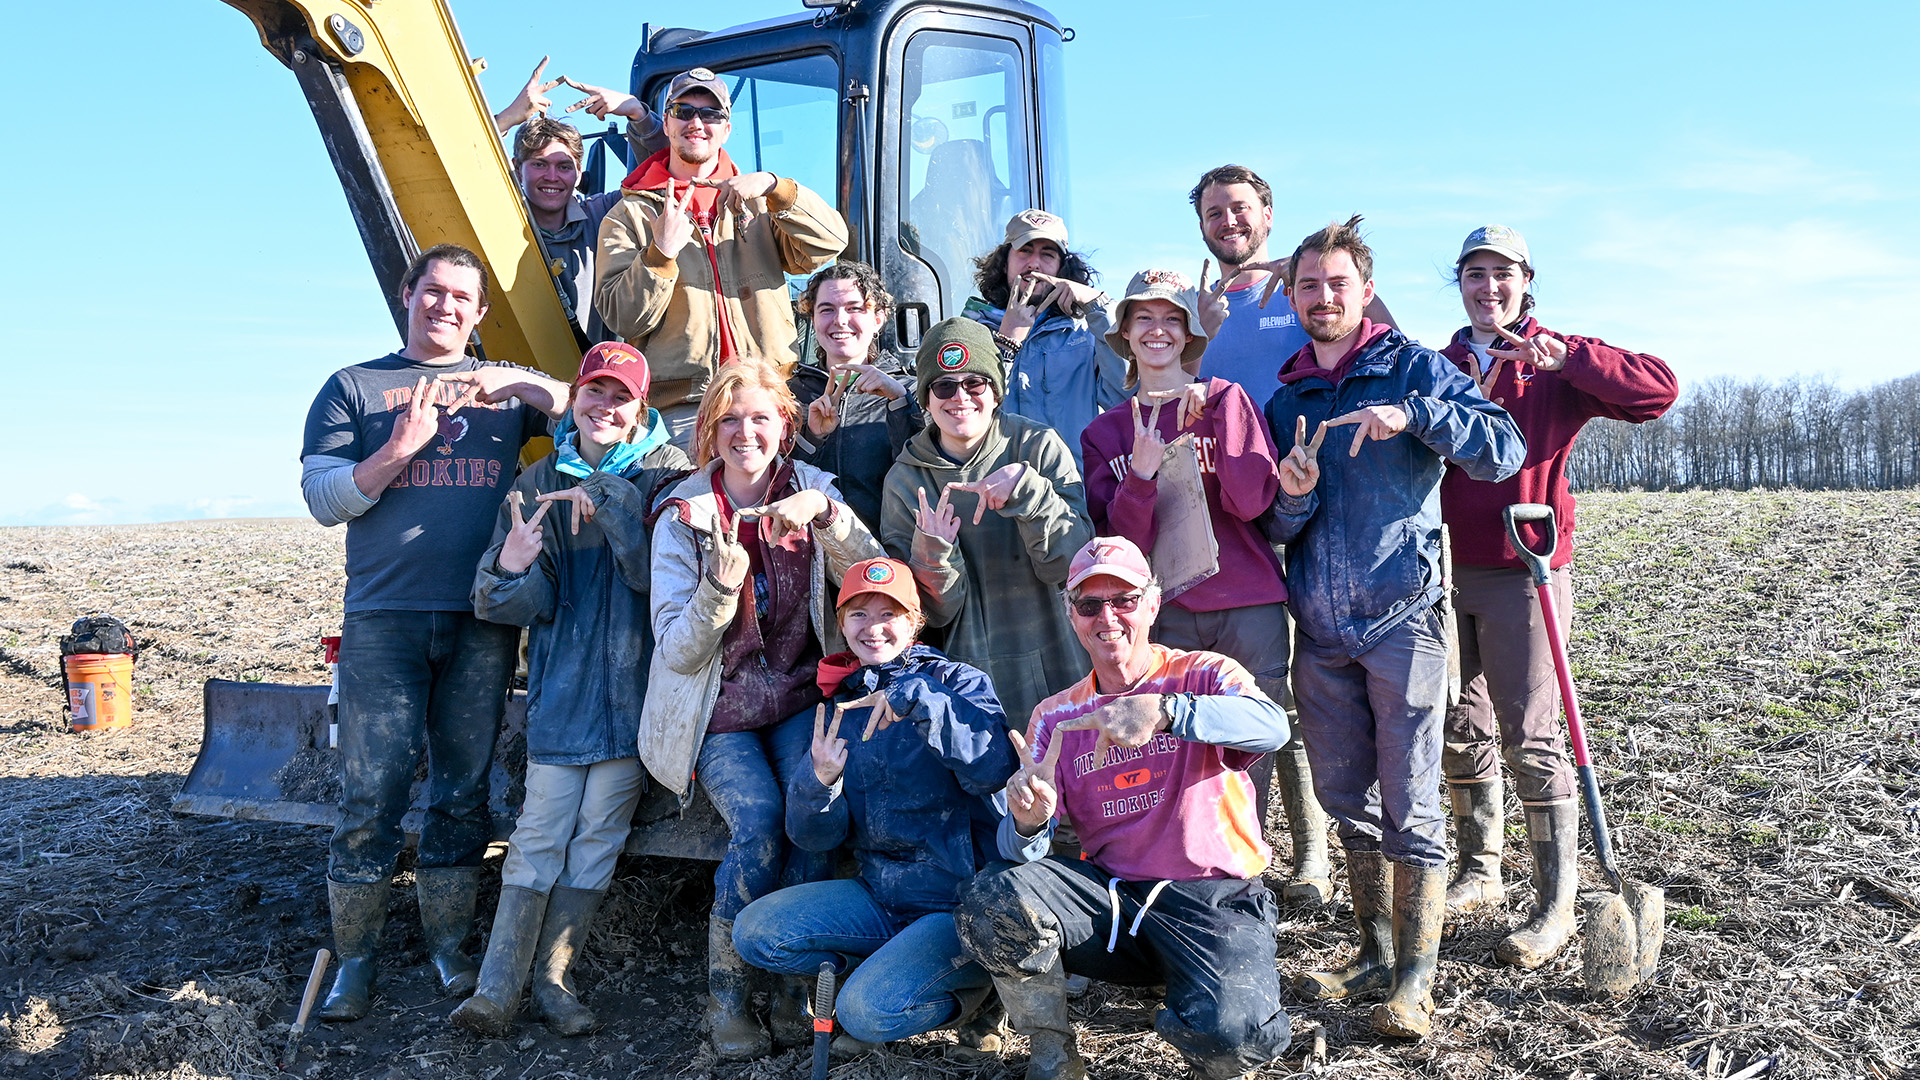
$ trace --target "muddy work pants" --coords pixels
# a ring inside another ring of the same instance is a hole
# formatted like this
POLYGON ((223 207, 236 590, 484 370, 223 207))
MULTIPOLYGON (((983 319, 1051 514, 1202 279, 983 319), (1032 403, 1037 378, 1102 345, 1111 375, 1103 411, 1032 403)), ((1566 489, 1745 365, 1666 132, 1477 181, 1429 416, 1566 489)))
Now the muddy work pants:
MULTIPOLYGON (((1553 658, 1531 576, 1525 569, 1456 565, 1454 599, 1461 658, 1462 696, 1446 717, 1443 768, 1448 781, 1461 785, 1497 778, 1502 757, 1514 773, 1515 790, 1524 803, 1539 804, 1571 800, 1576 792, 1562 734, 1559 693, 1553 658)), ((1563 640, 1570 629, 1571 588, 1569 567, 1552 571, 1548 581, 1556 602, 1563 640)))
POLYGON ((1360 656, 1351 658, 1340 645, 1322 646, 1303 634, 1297 636, 1293 671, 1294 689, 1318 800, 1335 821, 1342 845, 1350 850, 1379 850, 1390 860, 1433 869, 1446 865, 1445 814, 1439 792, 1443 718, 1447 702, 1448 657, 1439 614, 1431 608, 1408 619, 1360 656))
POLYGON ((716 895, 712 915, 732 921, 748 903, 781 886, 825 878, 830 868, 827 855, 805 852, 788 843, 785 825, 785 791, 797 769, 809 767, 814 711, 809 709, 768 727, 748 731, 707 734, 699 753, 694 773, 729 830, 728 846, 715 874, 716 895))
POLYGON ((340 821, 330 843, 329 878, 342 884, 371 883, 390 877, 404 842, 402 826, 421 752, 428 756, 428 805, 419 840, 417 865, 427 868, 479 866, 492 833, 487 781, 510 680, 514 672, 520 628, 482 621, 469 612, 381 611, 351 612, 345 617, 339 654, 340 688, 338 706, 343 784, 340 821))
POLYGON ((1017 977, 1042 973, 1060 956, 1068 972, 1122 985, 1167 987, 1164 1005, 1153 1020, 1156 1032, 1206 1075, 1239 1075, 1278 1057, 1290 1042, 1290 1019, 1282 1006, 1275 957, 1276 905, 1270 892, 1259 880, 1117 881, 1090 861, 1051 857, 1031 863, 997 866, 975 877, 963 888, 954 921, 965 952, 992 974, 1017 977))

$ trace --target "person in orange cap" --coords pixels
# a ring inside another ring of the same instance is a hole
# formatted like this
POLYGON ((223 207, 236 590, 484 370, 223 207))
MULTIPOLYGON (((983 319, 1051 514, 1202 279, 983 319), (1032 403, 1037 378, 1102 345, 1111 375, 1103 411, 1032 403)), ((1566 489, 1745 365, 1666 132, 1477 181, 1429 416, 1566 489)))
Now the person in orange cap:
POLYGON ((828 699, 816 712, 810 767, 797 770, 787 788, 786 827, 792 842, 803 849, 826 852, 847 843, 861 868, 856 878, 800 884, 750 902, 734 922, 734 943, 742 957, 758 968, 790 975, 812 975, 826 962, 842 973, 860 964, 842 985, 836 1014, 847 1035, 858 1042, 885 1043, 954 1024, 961 1027, 957 1057, 976 1058, 999 1051, 1001 1019, 988 972, 963 957, 951 914, 961 887, 988 863, 1005 806, 1003 786, 1018 766, 1001 707, 987 674, 915 641, 925 621, 911 568, 897 560, 877 557, 851 566, 840 588, 836 618, 850 650, 821 660, 818 684, 828 699))

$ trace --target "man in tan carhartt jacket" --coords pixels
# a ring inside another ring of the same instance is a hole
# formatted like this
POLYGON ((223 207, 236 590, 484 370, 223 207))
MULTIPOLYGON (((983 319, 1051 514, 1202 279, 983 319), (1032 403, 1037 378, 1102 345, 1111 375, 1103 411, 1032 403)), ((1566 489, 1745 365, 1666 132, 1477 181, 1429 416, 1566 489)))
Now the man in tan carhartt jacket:
POLYGON ((784 274, 810 274, 840 254, 849 239, 845 220, 823 198, 792 180, 766 172, 741 174, 722 147, 730 131, 730 97, 724 84, 708 69, 696 68, 673 79, 662 119, 668 147, 642 162, 622 184, 623 198, 605 217, 599 233, 594 309, 613 332, 645 353, 654 376, 650 401, 674 429, 676 443, 684 444, 699 397, 717 365, 738 356, 758 355, 787 366, 795 360, 796 328, 784 274))

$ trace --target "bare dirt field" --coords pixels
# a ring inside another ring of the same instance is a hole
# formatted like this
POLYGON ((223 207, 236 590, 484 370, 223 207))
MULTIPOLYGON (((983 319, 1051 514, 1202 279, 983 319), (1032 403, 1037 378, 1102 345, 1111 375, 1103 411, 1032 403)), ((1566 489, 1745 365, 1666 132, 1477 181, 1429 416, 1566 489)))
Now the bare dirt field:
MULTIPOLYGON (((1528 902, 1525 843, 1508 843, 1509 912, 1450 927, 1443 948, 1435 1035, 1420 1044, 1387 1044, 1367 1029, 1368 1002, 1296 1009, 1296 1031, 1322 1026, 1327 1057, 1308 1061, 1310 1036, 1259 1075, 1506 1077, 1775 1076, 1920 1077, 1920 519, 1920 493, 1593 495, 1582 500, 1574 660, 1626 872, 1667 889, 1667 945, 1655 980, 1622 1003, 1592 1003, 1581 997, 1578 946, 1539 972, 1517 973, 1493 961, 1493 945, 1528 902)), ((329 943, 323 882, 326 832, 312 827, 176 817, 168 809, 199 746, 203 679, 325 682, 319 637, 340 623, 342 535, 303 521, 246 521, 107 528, 0 529, 0 1077, 272 1078, 313 950, 329 943), (136 675, 134 728, 93 737, 68 734, 60 707, 56 639, 77 617, 99 610, 124 618, 145 647, 136 675)), ((699 1031, 708 868, 699 863, 628 859, 577 976, 606 1026, 587 1038, 560 1041, 529 1022, 512 1038, 488 1042, 452 1030, 425 965, 409 890, 395 890, 378 999, 368 1020, 309 1032, 294 1075, 313 1078, 805 1077, 808 1060, 797 1051, 743 1068, 716 1064, 699 1031)), ((1180 1076, 1179 1059, 1151 1033, 1152 997, 1098 984, 1074 1006, 1096 1077, 1180 1076)), ((969 1069, 942 1060, 938 1032, 833 1068, 836 1079, 1021 1076, 1023 1043, 997 1068, 969 1069)), ((1277 960, 1285 975, 1340 958, 1352 940, 1345 898, 1324 910, 1284 909, 1277 960)))

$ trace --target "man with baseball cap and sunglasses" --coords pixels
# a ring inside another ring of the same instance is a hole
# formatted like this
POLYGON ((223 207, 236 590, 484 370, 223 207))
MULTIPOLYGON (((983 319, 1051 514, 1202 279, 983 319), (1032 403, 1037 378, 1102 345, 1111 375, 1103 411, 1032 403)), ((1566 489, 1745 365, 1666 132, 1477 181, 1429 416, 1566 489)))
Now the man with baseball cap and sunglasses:
POLYGON ((723 148, 730 132, 731 97, 723 80, 708 68, 695 68, 672 79, 661 119, 668 146, 642 162, 622 183, 623 199, 606 216, 600 231, 595 307, 614 334, 646 353, 654 373, 653 400, 683 442, 707 382, 720 365, 739 356, 759 355, 788 368, 796 361, 797 333, 784 274, 811 274, 842 252, 849 238, 845 221, 829 203, 793 180, 767 172, 741 173, 723 148))
POLYGON ((1246 767, 1288 741, 1288 719, 1237 661, 1217 653, 1171 649, 1149 639, 1161 606, 1160 588, 1142 551, 1125 537, 1096 537, 1078 550, 1066 579, 1066 603, 1075 633, 1091 658, 1092 675, 1041 702, 1023 736, 1013 735, 1023 763, 1006 787, 1010 816, 1000 823, 999 852, 1015 866, 980 874, 964 890, 954 919, 966 954, 991 972, 1013 1027, 1032 1040, 1028 1080, 1087 1077, 1065 1003, 1068 972, 1125 985, 1166 987, 1153 1027, 1201 1077, 1240 1077, 1278 1057, 1291 1040, 1275 967, 1276 903, 1260 877, 1270 861, 1246 767), (1048 853, 1056 822, 1071 823, 1084 847, 1079 860, 1048 853))

